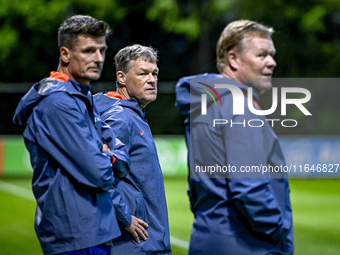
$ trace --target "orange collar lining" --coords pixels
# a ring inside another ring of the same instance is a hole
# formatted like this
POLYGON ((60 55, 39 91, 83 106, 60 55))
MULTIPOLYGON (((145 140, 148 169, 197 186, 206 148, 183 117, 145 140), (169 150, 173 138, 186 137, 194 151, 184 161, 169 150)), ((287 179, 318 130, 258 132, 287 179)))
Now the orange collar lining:
POLYGON ((119 99, 125 99, 124 96, 121 95, 114 91, 111 91, 106 94, 108 97, 111 97, 119 99))
POLYGON ((50 75, 49 79, 50 78, 56 79, 61 81, 66 82, 68 81, 70 77, 67 75, 66 74, 54 71, 53 70, 50 74, 50 75))

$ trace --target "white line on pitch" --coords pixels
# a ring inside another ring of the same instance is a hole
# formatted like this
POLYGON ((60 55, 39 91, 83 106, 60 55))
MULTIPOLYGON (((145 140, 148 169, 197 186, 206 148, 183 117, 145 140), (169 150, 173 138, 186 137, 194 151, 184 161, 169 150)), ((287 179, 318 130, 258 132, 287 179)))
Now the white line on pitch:
MULTIPOLYGON (((29 190, 13 184, 0 180, 0 190, 1 190, 7 193, 17 196, 33 201, 35 201, 32 191, 29 190)), ((187 241, 183 240, 173 236, 170 236, 170 238, 171 244, 181 248, 186 249, 188 250, 189 244, 187 241)))
POLYGON ((4 181, 0 180, 0 190, 4 191, 4 192, 24 198, 30 200, 35 201, 32 191, 21 187, 4 181))
POLYGON ((189 243, 186 241, 173 236, 170 236, 170 240, 171 244, 172 244, 178 247, 188 250, 189 246, 189 243))

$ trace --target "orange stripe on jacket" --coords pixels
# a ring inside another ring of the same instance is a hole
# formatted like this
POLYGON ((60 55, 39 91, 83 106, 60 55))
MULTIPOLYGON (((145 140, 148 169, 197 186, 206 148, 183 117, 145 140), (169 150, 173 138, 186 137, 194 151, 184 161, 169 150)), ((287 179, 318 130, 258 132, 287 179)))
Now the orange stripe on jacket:
POLYGON ((111 91, 106 94, 108 97, 111 97, 119 99, 125 99, 124 96, 121 95, 114 91, 111 91))
POLYGON ((70 77, 67 75, 66 74, 54 71, 53 70, 50 74, 50 77, 48 78, 51 78, 66 82, 68 81, 70 77))
POLYGON ((112 156, 112 163, 111 161, 112 165, 117 161, 115 160, 117 160, 115 156, 112 156))
MULTIPOLYGON (((106 96, 115 98, 120 99, 125 99, 124 96, 121 95, 114 91, 111 91, 107 93, 106 96)), ((117 160, 115 156, 111 156, 113 157, 112 162, 113 165, 116 161, 117 160)))

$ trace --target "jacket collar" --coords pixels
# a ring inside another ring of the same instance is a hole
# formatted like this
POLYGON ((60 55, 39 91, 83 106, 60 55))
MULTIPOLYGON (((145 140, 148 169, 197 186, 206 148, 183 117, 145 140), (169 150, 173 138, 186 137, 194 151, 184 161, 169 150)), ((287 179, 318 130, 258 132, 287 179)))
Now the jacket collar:
POLYGON ((66 74, 54 71, 53 70, 50 74, 49 78, 64 82, 69 82, 72 84, 76 91, 77 91, 85 95, 87 95, 91 88, 91 86, 89 85, 84 85, 80 83, 77 82, 71 78, 67 75, 66 74))

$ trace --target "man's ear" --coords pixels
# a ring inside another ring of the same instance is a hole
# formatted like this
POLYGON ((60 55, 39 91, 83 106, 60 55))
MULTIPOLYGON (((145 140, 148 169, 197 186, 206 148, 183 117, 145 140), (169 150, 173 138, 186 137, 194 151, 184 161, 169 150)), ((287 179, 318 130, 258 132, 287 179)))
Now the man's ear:
POLYGON ((60 57, 62 62, 65 63, 69 63, 70 61, 70 51, 67 47, 63 46, 60 49, 60 57))
POLYGON ((118 83, 121 85, 124 85, 125 87, 126 83, 126 76, 124 72, 120 71, 118 71, 116 75, 118 83))
POLYGON ((238 63, 239 58, 239 54, 232 50, 228 52, 228 61, 230 68, 234 70, 238 70, 239 66, 239 61, 238 63))

